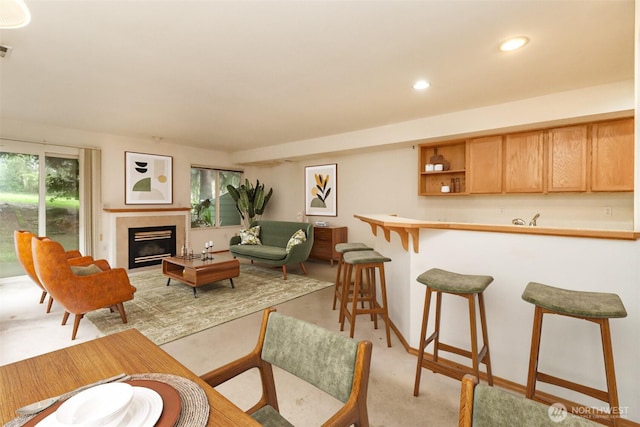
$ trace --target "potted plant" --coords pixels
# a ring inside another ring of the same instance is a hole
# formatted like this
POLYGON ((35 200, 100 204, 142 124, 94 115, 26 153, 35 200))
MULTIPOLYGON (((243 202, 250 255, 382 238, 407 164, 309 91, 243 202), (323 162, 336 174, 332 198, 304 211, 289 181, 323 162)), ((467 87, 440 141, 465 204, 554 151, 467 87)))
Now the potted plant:
POLYGON ((253 221, 260 219, 269 200, 273 192, 272 188, 265 194, 265 186, 257 180, 255 187, 245 178, 245 183, 236 188, 228 184, 227 189, 236 204, 236 207, 242 219, 244 227, 248 228, 253 221))

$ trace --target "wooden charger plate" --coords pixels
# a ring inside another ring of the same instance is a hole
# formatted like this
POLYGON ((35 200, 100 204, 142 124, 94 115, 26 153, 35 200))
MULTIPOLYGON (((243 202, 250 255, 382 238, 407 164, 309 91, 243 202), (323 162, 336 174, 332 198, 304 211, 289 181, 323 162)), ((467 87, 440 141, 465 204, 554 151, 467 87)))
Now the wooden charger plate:
MULTIPOLYGON (((180 416, 181 410, 181 399, 178 391, 168 384, 162 382, 150 380, 129 380, 124 382, 136 387, 143 387, 151 389, 157 392, 161 397, 163 401, 163 409, 160 417, 154 427, 171 427, 175 426, 180 416)), ((60 401, 38 414, 23 425, 23 427, 34 427, 42 420, 57 410, 64 401, 60 401)))

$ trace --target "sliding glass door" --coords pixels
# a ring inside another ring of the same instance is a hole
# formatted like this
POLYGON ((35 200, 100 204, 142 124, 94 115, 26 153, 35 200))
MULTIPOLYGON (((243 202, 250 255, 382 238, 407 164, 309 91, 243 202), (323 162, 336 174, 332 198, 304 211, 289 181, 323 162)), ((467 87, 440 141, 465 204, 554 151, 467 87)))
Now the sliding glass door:
POLYGON ((62 148, 60 153, 45 151, 45 147, 34 144, 7 142, 2 141, 0 155, 0 278, 16 276, 25 274, 17 260, 13 236, 14 230, 27 230, 39 235, 45 235, 60 242, 67 250, 79 248, 80 236, 80 206, 79 187, 80 183, 78 155, 74 149, 62 148))

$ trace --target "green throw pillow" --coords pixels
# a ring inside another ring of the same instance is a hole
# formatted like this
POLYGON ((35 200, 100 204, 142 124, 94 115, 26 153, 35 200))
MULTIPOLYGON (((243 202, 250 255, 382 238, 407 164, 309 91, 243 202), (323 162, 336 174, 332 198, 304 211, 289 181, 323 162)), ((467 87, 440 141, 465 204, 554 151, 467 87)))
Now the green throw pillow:
POLYGON ((286 247, 286 252, 289 253, 292 247, 296 245, 300 244, 306 241, 306 236, 303 230, 301 229, 300 229, 294 233, 289 240, 286 247))
POLYGON ((88 266, 71 266, 71 269, 74 274, 78 276, 86 276, 102 272, 102 271, 97 265, 93 264, 92 264, 88 266))
POLYGON ((255 226, 245 230, 240 230, 239 235, 240 233, 241 240, 240 245, 261 245, 261 242, 259 238, 260 226, 255 226))

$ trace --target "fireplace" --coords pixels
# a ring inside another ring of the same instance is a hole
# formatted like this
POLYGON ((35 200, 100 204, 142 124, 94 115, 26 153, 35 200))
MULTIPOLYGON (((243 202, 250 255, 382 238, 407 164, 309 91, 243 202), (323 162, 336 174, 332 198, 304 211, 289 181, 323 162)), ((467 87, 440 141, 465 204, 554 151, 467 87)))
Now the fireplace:
POLYGON ((128 249, 129 257, 128 268, 132 269, 161 264, 164 257, 176 256, 176 226, 155 226, 153 227, 143 227, 129 228, 128 249))

